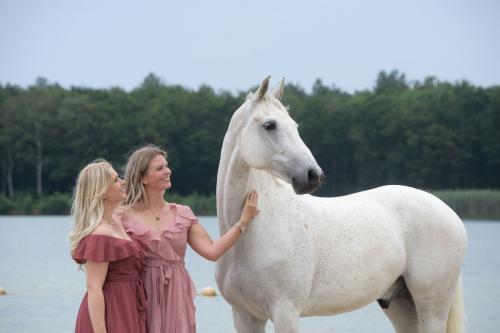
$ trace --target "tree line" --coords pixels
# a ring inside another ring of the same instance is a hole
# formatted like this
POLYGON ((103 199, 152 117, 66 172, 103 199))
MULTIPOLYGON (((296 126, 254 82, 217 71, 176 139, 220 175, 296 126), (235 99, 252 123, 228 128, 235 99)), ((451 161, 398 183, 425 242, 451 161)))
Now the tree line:
MULTIPOLYGON (((334 86, 328 86, 317 80, 309 93, 296 84, 287 84, 283 103, 290 106, 290 113, 299 125, 299 132, 325 173, 326 181, 316 194, 327 196, 342 195, 386 184, 401 184, 427 189, 500 189, 500 86, 478 87, 464 81, 451 83, 428 77, 421 81, 410 81, 399 71, 382 72, 377 75, 373 89, 348 93, 334 86)), ((10 85, 0 85, 0 193, 11 198, 24 193, 39 197, 49 194, 71 192, 78 172, 85 164, 99 157, 106 158, 120 171, 130 152, 144 143, 154 143, 167 149, 173 172, 173 191, 181 195, 197 194, 210 195, 215 192, 217 169, 223 137, 232 114, 243 102, 248 90, 235 93, 216 91, 205 84, 194 91, 178 85, 166 84, 153 74, 149 74, 139 86, 129 92, 119 88, 95 89, 80 87, 64 88, 43 78, 26 88, 10 85)))

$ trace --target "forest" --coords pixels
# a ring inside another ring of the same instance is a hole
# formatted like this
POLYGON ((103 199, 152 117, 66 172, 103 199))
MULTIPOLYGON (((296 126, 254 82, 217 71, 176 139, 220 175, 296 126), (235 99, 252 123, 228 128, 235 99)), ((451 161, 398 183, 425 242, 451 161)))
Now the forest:
MULTIPOLYGON (((218 162, 223 138, 232 114, 243 102, 247 93, 256 87, 241 92, 217 91, 205 84, 195 90, 166 83, 151 72, 134 90, 126 91, 118 87, 103 89, 79 87, 64 88, 43 78, 26 88, 8 84, 0 84, 0 213, 5 214, 16 210, 20 198, 30 201, 46 198, 61 202, 62 210, 71 193, 79 170, 87 163, 97 158, 105 158, 121 171, 128 155, 136 148, 147 143, 153 143, 166 149, 173 172, 173 191, 175 195, 210 197, 215 193, 218 162)), ((299 133, 325 173, 325 182, 315 194, 322 196, 338 196, 386 184, 402 184, 433 191, 441 190, 500 190, 500 86, 478 87, 466 81, 449 83, 430 76, 420 81, 409 81, 403 73, 394 70, 389 72, 381 71, 376 78, 372 89, 348 93, 333 85, 327 85, 318 79, 309 91, 296 84, 287 83, 283 102, 299 125, 299 133)))

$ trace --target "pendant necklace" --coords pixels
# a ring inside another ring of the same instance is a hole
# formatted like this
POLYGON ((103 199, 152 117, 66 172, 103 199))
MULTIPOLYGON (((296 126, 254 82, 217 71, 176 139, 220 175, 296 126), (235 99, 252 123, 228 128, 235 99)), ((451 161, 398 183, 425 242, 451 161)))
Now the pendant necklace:
POLYGON ((160 208, 160 210, 158 215, 157 217, 155 213, 154 215, 154 211, 152 209, 148 209, 152 214, 155 218, 157 222, 158 220, 159 222, 161 215, 164 205, 160 208))

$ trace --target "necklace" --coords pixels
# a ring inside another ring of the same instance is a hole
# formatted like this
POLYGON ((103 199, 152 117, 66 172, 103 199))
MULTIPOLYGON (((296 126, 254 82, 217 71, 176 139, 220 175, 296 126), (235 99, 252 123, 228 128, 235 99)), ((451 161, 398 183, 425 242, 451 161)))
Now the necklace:
POLYGON ((158 220, 159 222, 161 215, 162 211, 164 207, 164 204, 163 204, 159 211, 158 216, 156 215, 152 209, 148 208, 148 209, 155 218, 157 222, 158 220))

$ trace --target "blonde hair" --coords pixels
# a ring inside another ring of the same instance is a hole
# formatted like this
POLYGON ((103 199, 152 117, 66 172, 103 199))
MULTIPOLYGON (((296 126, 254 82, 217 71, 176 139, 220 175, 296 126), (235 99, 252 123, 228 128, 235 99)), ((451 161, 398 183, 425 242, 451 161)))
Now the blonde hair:
POLYGON ((73 254, 79 243, 83 238, 91 233, 97 226, 103 217, 104 207, 104 196, 110 186, 113 182, 113 175, 111 171, 112 167, 110 163, 103 160, 99 160, 86 165, 80 172, 74 189, 71 213, 73 218, 73 228, 69 236, 71 253, 73 254))
POLYGON ((146 174, 150 163, 156 156, 161 155, 166 159, 167 157, 167 152, 155 145, 149 144, 134 151, 129 157, 125 169, 125 173, 124 177, 126 186, 126 192, 125 205, 129 207, 140 205, 144 208, 148 207, 148 204, 146 192, 144 185, 141 178, 146 174))

